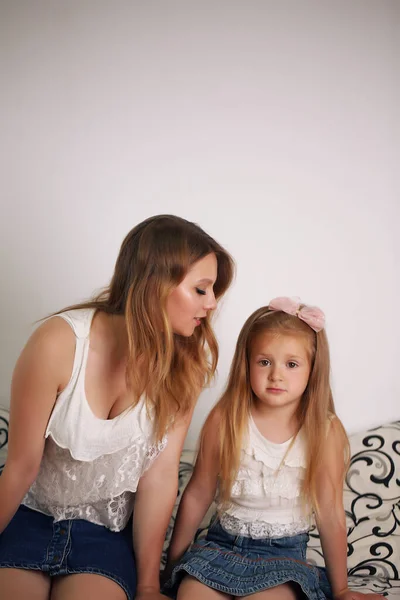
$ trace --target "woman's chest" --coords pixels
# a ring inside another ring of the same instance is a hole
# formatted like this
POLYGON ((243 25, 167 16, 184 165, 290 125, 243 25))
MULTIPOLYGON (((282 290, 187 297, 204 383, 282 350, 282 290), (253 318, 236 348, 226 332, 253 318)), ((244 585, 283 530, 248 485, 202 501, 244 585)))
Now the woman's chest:
POLYGON ((85 372, 84 388, 86 399, 94 415, 100 419, 113 419, 127 409, 133 402, 133 398, 128 386, 127 379, 126 359, 116 359, 112 356, 98 353, 89 349, 85 372))

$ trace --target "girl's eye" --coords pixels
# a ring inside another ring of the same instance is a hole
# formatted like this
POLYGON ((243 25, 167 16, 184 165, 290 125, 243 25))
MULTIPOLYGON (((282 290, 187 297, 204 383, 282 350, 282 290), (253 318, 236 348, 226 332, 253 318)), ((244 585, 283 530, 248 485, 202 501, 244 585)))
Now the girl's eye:
POLYGON ((271 364, 269 360, 267 359, 263 359, 259 361, 259 364, 262 366, 269 366, 271 364))
POLYGON ((298 364, 292 361, 291 360, 288 364, 289 368, 292 369, 297 367, 298 365, 298 364))
POLYGON ((198 288, 196 288, 196 292, 201 295, 206 295, 206 291, 198 288))

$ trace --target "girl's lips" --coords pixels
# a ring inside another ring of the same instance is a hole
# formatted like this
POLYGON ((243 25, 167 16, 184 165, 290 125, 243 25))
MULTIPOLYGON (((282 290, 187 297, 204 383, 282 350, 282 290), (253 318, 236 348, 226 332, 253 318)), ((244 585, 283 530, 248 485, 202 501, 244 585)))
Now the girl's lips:
POLYGON ((281 393, 285 391, 285 390, 278 388, 267 388, 267 391, 273 393, 281 393))

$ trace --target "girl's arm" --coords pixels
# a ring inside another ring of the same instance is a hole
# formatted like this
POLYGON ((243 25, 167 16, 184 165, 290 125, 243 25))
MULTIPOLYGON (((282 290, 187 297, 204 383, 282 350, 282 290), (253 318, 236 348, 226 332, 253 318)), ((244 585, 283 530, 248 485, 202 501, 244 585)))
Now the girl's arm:
POLYGON ((25 494, 36 478, 41 462, 45 441, 45 430, 58 393, 68 382, 72 371, 75 347, 75 336, 70 326, 60 318, 54 318, 41 325, 32 335, 18 359, 12 378, 10 410, 9 437, 7 461, 0 479, 0 533, 5 529, 17 510, 25 494))
POLYGON ((347 566, 347 531, 343 501, 344 451, 337 419, 333 419, 331 423, 327 437, 324 455, 321 463, 317 485, 317 497, 319 505, 319 514, 317 518, 317 525, 321 540, 321 544, 328 575, 332 589, 333 597, 338 600, 360 600, 366 597, 373 598, 384 598, 377 594, 364 594, 357 592, 353 592, 348 589, 347 566))
POLYGON ((203 432, 203 443, 197 458, 193 474, 186 488, 181 500, 171 541, 168 552, 168 561, 167 570, 180 558, 190 545, 203 518, 215 497, 219 471, 219 437, 218 430, 219 416, 215 413, 207 423, 203 432))
POLYGON ((173 428, 168 434, 168 443, 164 451, 160 454, 147 472, 141 477, 136 494, 133 521, 133 539, 138 580, 136 600, 157 600, 165 597, 160 594, 160 561, 167 528, 177 496, 178 486, 179 463, 183 445, 190 422, 192 414, 191 412, 186 418, 175 424, 173 428))
POLYGON ((325 562, 334 597, 338 594, 347 589, 347 532, 343 502, 344 453, 337 421, 333 419, 330 424, 325 446, 324 456, 321 462, 317 484, 317 498, 319 506, 319 513, 317 517, 317 525, 321 540, 321 544, 325 562))

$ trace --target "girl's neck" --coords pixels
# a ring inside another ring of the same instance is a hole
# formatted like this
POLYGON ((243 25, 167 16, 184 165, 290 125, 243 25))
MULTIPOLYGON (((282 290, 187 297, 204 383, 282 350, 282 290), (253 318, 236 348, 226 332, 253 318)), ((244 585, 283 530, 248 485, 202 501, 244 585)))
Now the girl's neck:
POLYGON ((298 433, 299 424, 296 412, 292 407, 283 407, 282 410, 271 409, 259 402, 253 400, 251 408, 251 414, 258 429, 265 438, 274 443, 283 443, 298 433))

